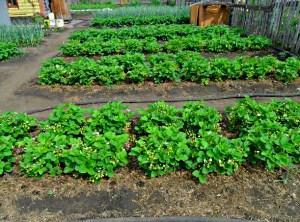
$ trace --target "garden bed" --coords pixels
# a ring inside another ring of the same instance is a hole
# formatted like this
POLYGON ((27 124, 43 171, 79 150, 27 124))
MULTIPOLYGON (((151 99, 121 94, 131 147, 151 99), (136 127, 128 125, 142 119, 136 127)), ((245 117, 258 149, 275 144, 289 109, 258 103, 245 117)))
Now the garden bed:
POLYGON ((270 55, 262 56, 243 57, 239 56, 229 58, 220 56, 225 52, 246 51, 242 54, 255 55, 262 51, 271 52, 268 48, 271 44, 270 40, 264 37, 254 35, 248 36, 241 30, 224 26, 216 26, 201 28, 191 25, 154 25, 152 26, 139 26, 117 29, 91 29, 79 31, 71 35, 70 41, 61 46, 62 58, 58 57, 51 59, 43 64, 39 75, 41 84, 48 85, 56 84, 67 85, 111 85, 124 83, 141 83, 145 81, 151 81, 155 83, 189 81, 206 84, 211 80, 223 81, 230 79, 259 79, 270 78, 286 82, 294 81, 299 75, 300 60, 296 57, 287 58, 287 55, 277 54, 278 58, 270 55), (86 56, 78 59, 70 59, 70 56, 86 56))
MULTIPOLYGON (((20 82, 14 94, 1 104, 2 110, 13 110, 17 107, 20 114, 10 113, 0 114, 0 170, 1 176, 0 220, 17 221, 38 221, 42 219, 50 221, 61 221, 116 217, 139 216, 192 215, 297 222, 300 218, 299 198, 300 194, 299 162, 300 158, 299 129, 300 119, 299 96, 293 96, 294 100, 270 101, 269 95, 296 94, 300 91, 299 70, 299 58, 289 58, 290 55, 275 52, 269 48, 270 40, 260 36, 247 36, 241 30, 220 26, 200 29, 191 25, 169 25, 130 27, 115 29, 96 29, 82 30, 71 35, 71 40, 61 47, 61 59, 53 58, 42 65, 39 79, 35 79, 19 88, 20 82), (268 94, 259 98, 260 103, 248 98, 238 102, 234 96, 249 93, 268 94), (186 104, 185 100, 210 99, 227 96, 231 99, 209 101, 207 105, 197 102, 186 104), (126 107, 119 103, 105 103, 112 100, 133 102, 126 107), (54 106, 63 102, 77 102, 83 106, 68 105, 54 106), (167 104, 153 102, 157 100, 181 101, 167 104), (21 112, 35 110, 32 117, 21 112), (192 40, 196 47, 186 44, 192 40)), ((115 11, 106 19, 108 12, 99 12, 96 26, 131 26, 127 16, 136 17, 139 24, 156 22, 173 23, 177 8, 166 12, 154 9, 145 20, 136 9, 122 9, 115 11)), ((24 67, 29 70, 33 64, 24 60, 24 67)), ((17 82, 15 76, 7 83, 17 82)), ((19 68, 18 73, 27 72, 19 68)), ((185 16, 183 10, 180 19, 185 16)))
POLYGON ((0 62, 6 60, 10 59, 14 57, 22 55, 25 52, 20 48, 22 47, 35 46, 41 42, 43 40, 44 36, 44 29, 43 31, 40 24, 15 24, 10 26, 0 25, 0 62))
MULTIPOLYGON (((1 219, 8 220, 25 220, 38 221, 41 217, 50 220, 88 219, 108 217, 181 215, 195 215, 251 219, 264 219, 280 221, 299 221, 299 168, 295 166, 290 169, 285 168, 274 172, 268 172, 264 169, 263 165, 270 161, 265 167, 272 167, 272 164, 285 164, 285 161, 276 163, 271 160, 276 156, 284 159, 285 154, 280 152, 291 152, 290 156, 298 153, 296 144, 296 153, 290 149, 281 148, 277 149, 278 153, 261 160, 255 164, 251 163, 250 158, 260 158, 258 154, 248 156, 249 162, 240 167, 233 176, 221 176, 221 172, 209 174, 207 183, 202 185, 192 176, 191 172, 180 170, 166 174, 158 178, 149 178, 150 174, 146 177, 143 171, 147 165, 141 165, 141 159, 130 158, 128 165, 115 171, 115 176, 108 180, 104 177, 99 184, 89 183, 74 172, 73 176, 80 178, 74 179, 67 175, 55 177, 49 177, 48 172, 43 179, 30 179, 23 176, 25 174, 33 176, 40 175, 47 167, 54 175, 58 168, 52 168, 48 165, 36 167, 36 165, 45 164, 42 159, 47 160, 49 151, 49 161, 61 155, 70 154, 77 149, 74 143, 68 148, 63 148, 63 140, 44 140, 47 132, 56 134, 56 138, 73 137, 74 141, 80 133, 77 129, 82 126, 82 114, 79 108, 66 105, 64 109, 58 108, 44 123, 40 122, 41 129, 36 129, 34 119, 21 115, 4 114, 0 118, 10 120, 1 122, 1 134, 10 134, 10 128, 14 127, 13 137, 20 139, 30 131, 30 136, 40 138, 30 142, 27 138, 17 146, 28 146, 27 149, 14 148, 14 155, 18 159, 12 175, 6 175, 0 179, 3 203, 0 207, 1 219), (47 143, 59 143, 47 148, 47 143), (39 154, 37 158, 31 159, 31 155, 39 154), (62 149, 62 153, 55 151, 55 149, 62 149), (31 143, 37 144, 35 148, 31 143), (18 126, 17 131, 14 125, 18 126)), ((299 104, 290 102, 274 102, 264 105, 248 99, 241 102, 227 112, 228 121, 222 122, 222 134, 232 137, 249 138, 249 142, 254 144, 260 143, 260 149, 269 149, 265 145, 276 140, 284 143, 285 134, 280 134, 285 130, 290 133, 294 130, 299 130, 299 104), (272 119, 273 126, 279 127, 277 132, 272 131, 268 142, 264 140, 264 128, 259 127, 272 119), (231 129, 241 134, 228 134, 227 128, 239 126, 232 121, 240 121, 239 130, 231 129), (250 137, 253 132, 257 137, 250 137), (249 126, 251 131, 245 131, 249 126), (283 128, 290 125, 290 129, 283 128), (254 129, 259 126, 258 132, 254 129)), ((150 105, 148 111, 141 111, 141 119, 131 119, 134 125, 137 140, 136 147, 142 142, 144 137, 152 136, 144 130, 154 124, 159 124, 162 132, 166 129, 164 125, 171 125, 180 127, 180 118, 185 119, 188 128, 192 126, 197 128, 192 119, 198 115, 205 117, 200 119, 204 124, 198 125, 213 131, 217 129, 218 114, 214 110, 196 103, 192 103, 202 112, 186 112, 190 117, 175 112, 185 112, 162 104, 150 105)), ((85 123, 98 130, 106 130, 118 133, 124 133, 121 125, 127 126, 124 114, 128 112, 118 105, 111 104, 96 111, 85 123), (107 123, 119 127, 108 127, 107 123), (113 112, 113 119, 108 117, 113 112)), ((138 152, 136 148, 129 148, 135 143, 132 139, 132 145, 127 144, 124 148, 129 152, 138 152)), ((170 142, 180 137, 174 135, 170 141, 167 133, 164 138, 156 137, 170 142)), ((287 146, 292 145, 291 141, 298 142, 294 136, 288 136, 287 146)), ((116 146, 121 140, 115 140, 108 146, 116 146)), ((216 150, 221 149, 221 144, 207 149, 216 150)), ((208 138, 202 132, 199 139, 204 141, 208 138)), ((213 161, 217 165, 219 170, 225 169, 223 165, 213 161)), ((193 127, 187 136, 193 139, 193 127)), ((87 150, 81 153, 72 158, 80 158, 87 150)), ((223 139, 232 142, 237 139, 223 139)), ((59 161, 71 161, 63 158, 59 161)), ((67 167, 64 163, 58 167, 67 167)), ((145 143, 152 143, 150 138, 145 143)), ((54 166, 56 162, 48 163, 54 166)), ((187 109, 194 107, 187 105, 187 109)))

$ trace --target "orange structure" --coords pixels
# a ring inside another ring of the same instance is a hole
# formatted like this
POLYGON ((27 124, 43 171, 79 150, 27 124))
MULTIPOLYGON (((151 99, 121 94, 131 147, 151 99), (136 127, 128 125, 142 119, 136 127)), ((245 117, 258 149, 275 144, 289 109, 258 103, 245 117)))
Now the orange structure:
POLYGON ((213 4, 198 3, 191 5, 191 7, 190 13, 191 13, 190 19, 190 23, 193 24, 203 27, 210 25, 219 24, 228 24, 229 15, 230 11, 228 6, 224 4, 213 4))

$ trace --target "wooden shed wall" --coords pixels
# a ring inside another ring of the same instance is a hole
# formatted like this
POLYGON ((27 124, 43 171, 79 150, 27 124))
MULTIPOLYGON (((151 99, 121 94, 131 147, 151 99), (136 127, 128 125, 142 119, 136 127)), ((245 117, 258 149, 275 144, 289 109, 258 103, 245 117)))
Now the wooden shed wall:
POLYGON ((36 13, 40 13, 40 9, 39 0, 18 0, 18 6, 20 7, 13 8, 9 8, 9 13, 10 17, 15 17, 28 16, 32 16, 36 14, 36 13))

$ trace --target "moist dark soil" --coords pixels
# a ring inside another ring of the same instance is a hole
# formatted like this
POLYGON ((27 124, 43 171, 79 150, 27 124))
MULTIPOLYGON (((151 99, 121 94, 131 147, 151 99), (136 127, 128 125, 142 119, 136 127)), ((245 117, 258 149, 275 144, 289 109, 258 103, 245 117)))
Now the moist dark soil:
MULTIPOLYGON (((228 96, 241 95, 255 93, 270 94, 272 93, 277 94, 300 93, 300 78, 289 84, 284 84, 281 82, 271 80, 249 81, 244 81, 240 80, 219 82, 212 82, 206 86, 191 82, 173 83, 156 84, 149 82, 140 85, 130 84, 115 85, 110 87, 104 86, 42 86, 37 84, 36 79, 22 86, 14 93, 20 98, 44 101, 48 101, 47 105, 31 102, 31 106, 23 106, 20 111, 29 111, 55 105, 64 102, 70 102, 74 103, 83 102, 93 102, 89 106, 97 107, 106 102, 117 100, 127 102, 130 109, 134 110, 138 108, 144 108, 148 105, 149 101, 167 100, 189 100, 213 98, 228 96), (137 101, 139 103, 131 103, 137 101)), ((237 100, 236 98, 212 101, 207 101, 206 103, 217 108, 218 110, 223 111, 226 107, 235 103, 237 100)), ((174 105, 180 107, 186 102, 184 101, 178 102, 169 102, 174 105)), ((37 117, 46 118, 49 112, 45 112, 37 115, 37 117)), ((261 97, 256 99, 264 101, 272 99, 261 97)), ((300 96, 291 98, 300 102, 300 96)))
POLYGON ((268 221, 296 222, 300 220, 300 179, 299 168, 288 172, 283 171, 271 173, 259 168, 248 166, 241 168, 235 175, 231 177, 216 175, 209 176, 208 183, 204 185, 193 179, 190 173, 181 171, 157 178, 148 179, 141 171, 126 168, 119 170, 113 178, 94 184, 79 178, 75 179, 69 176, 47 177, 40 179, 27 178, 16 175, 8 175, 0 178, 0 202, 0 221, 69 221, 113 217, 128 217, 165 216, 176 215, 183 216, 187 215, 250 219, 268 221))

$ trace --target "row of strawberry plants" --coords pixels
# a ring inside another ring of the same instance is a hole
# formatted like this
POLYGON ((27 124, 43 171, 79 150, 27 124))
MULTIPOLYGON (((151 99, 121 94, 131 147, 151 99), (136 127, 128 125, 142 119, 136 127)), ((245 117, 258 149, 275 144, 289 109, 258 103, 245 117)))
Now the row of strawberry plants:
POLYGON ((239 57, 234 59, 222 58, 206 59, 194 52, 186 52, 176 54, 157 54, 146 57, 142 54, 131 54, 103 57, 99 60, 95 60, 87 58, 81 58, 72 62, 67 62, 62 58, 54 58, 45 62, 42 67, 39 74, 39 83, 46 85, 58 84, 67 85, 88 85, 92 84, 109 85, 117 84, 125 81, 127 83, 141 83, 145 81, 152 81, 156 83, 175 81, 189 81, 206 84, 211 80, 217 81, 231 79, 263 79, 269 77, 285 82, 289 82, 294 80, 299 76, 300 66, 300 59, 291 57, 285 61, 281 61, 272 56, 258 57, 239 57))
POLYGON ((19 164, 21 172, 29 176, 39 177, 48 174, 52 175, 69 174, 82 177, 86 177, 93 181, 97 181, 104 177, 111 177, 117 168, 124 166, 128 163, 128 155, 136 157, 140 167, 148 175, 152 177, 160 176, 181 169, 190 170, 194 176, 203 184, 210 173, 216 173, 231 175, 243 164, 250 163, 263 165, 269 170, 290 167, 300 162, 300 104, 290 100, 278 101, 262 104, 248 98, 227 109, 224 118, 228 119, 228 129, 236 133, 236 138, 230 139, 221 135, 221 124, 222 116, 213 108, 207 106, 201 102, 187 103, 180 110, 163 102, 152 103, 148 108, 137 113, 129 112, 125 106, 118 102, 109 103, 98 109, 86 110, 70 104, 62 105, 56 108, 47 120, 38 123, 35 119, 24 114, 6 113, 0 115, 0 174, 11 172, 14 164, 19 164), (34 129, 40 133, 35 137, 31 137, 30 134, 34 129), (90 113, 87 118, 86 112, 90 113))
POLYGON ((122 27, 126 26, 145 25, 166 24, 188 24, 189 22, 189 15, 165 15, 161 16, 153 15, 152 16, 138 17, 131 16, 115 17, 102 18, 94 17, 91 21, 91 25, 94 27, 100 28, 105 27, 122 27))
POLYGON ((243 30, 225 25, 217 25, 201 28, 197 26, 188 24, 187 25, 181 24, 183 25, 172 24, 174 25, 160 25, 138 26, 114 29, 110 28, 98 29, 92 28, 76 31, 70 35, 69 39, 78 41, 82 42, 86 41, 90 39, 96 39, 100 41, 105 41, 109 40, 113 38, 124 39, 133 38, 133 39, 156 38, 157 40, 164 41, 169 40, 179 36, 183 37, 190 35, 200 35, 204 38, 212 38, 227 35, 238 37, 244 37, 246 36, 243 30))
POLYGON ((243 50, 260 50, 270 46, 271 45, 271 41, 265 37, 254 35, 243 37, 228 35, 216 36, 212 38, 203 37, 200 33, 200 35, 190 35, 186 37, 175 37, 169 41, 163 42, 158 41, 156 38, 152 37, 141 39, 124 39, 114 38, 104 42, 102 39, 92 39, 82 42, 76 40, 72 40, 62 45, 60 50, 64 56, 87 56, 102 55, 123 54, 136 52, 139 53, 172 52, 174 53, 187 50, 199 52, 219 52, 243 50))

